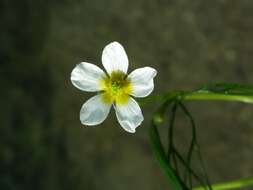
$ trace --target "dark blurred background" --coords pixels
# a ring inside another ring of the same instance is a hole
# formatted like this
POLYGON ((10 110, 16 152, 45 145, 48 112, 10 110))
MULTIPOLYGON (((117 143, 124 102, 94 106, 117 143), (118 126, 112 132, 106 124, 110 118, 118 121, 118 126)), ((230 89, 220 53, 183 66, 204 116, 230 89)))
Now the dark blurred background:
MULTIPOLYGON (((73 87, 70 81, 70 73, 78 62, 87 61, 101 66, 101 53, 104 46, 112 41, 118 41, 123 44, 128 54, 130 62, 130 70, 145 66, 152 66, 158 70, 158 75, 155 80, 155 94, 165 91, 180 89, 194 89, 208 82, 235 82, 249 84, 253 84, 253 0, 197 0, 193 1, 187 0, 89 0, 0 0, 0 149, 0 189, 7 190, 85 190, 121 190, 134 189, 157 190, 169 189, 168 184, 153 156, 148 141, 148 126, 156 105, 143 106, 145 121, 133 136, 120 128, 113 111, 104 123, 96 127, 85 127, 80 124, 79 113, 81 106, 93 94, 80 91, 73 87)), ((199 141, 211 181, 215 182, 253 175, 253 120, 253 106, 238 103, 204 102, 193 102, 186 104, 196 119, 199 141)), ((180 113, 177 122, 178 129, 177 134, 179 147, 185 147, 189 133, 189 127, 184 116, 180 113)))

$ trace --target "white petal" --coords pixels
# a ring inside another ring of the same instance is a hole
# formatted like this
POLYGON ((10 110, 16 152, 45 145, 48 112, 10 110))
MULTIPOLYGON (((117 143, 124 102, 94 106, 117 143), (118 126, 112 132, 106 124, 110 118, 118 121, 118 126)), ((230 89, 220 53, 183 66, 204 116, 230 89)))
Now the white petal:
POLYGON ((73 70, 71 74, 71 80, 73 85, 79 89, 84 91, 93 92, 101 90, 100 84, 99 84, 101 79, 106 76, 103 70, 96 66, 96 65, 89 63, 83 62, 79 64, 73 69, 73 70))
POLYGON ((80 119, 82 124, 87 125, 97 125, 101 123, 105 120, 109 113, 110 112, 111 104, 106 104, 102 102, 102 95, 100 94, 101 95, 97 95, 91 98, 83 104, 83 105, 80 112, 80 119))
POLYGON ((112 42, 105 47, 102 54, 102 63, 108 74, 110 75, 112 71, 121 71, 125 73, 127 73, 128 65, 128 58, 124 49, 122 45, 117 42, 112 42))
POLYGON ((128 103, 123 105, 115 105, 114 107, 116 111, 116 115, 118 120, 120 124, 127 132, 134 133, 136 128, 141 124, 144 119, 140 108, 138 104, 134 99, 130 97, 128 103))
POLYGON ((154 85, 153 78, 156 76, 157 72, 156 70, 150 67, 143 67, 145 68, 140 68, 135 70, 129 74, 128 79, 132 82, 133 90, 131 94, 132 95, 136 97, 145 97, 149 95, 153 90, 154 89, 154 85))

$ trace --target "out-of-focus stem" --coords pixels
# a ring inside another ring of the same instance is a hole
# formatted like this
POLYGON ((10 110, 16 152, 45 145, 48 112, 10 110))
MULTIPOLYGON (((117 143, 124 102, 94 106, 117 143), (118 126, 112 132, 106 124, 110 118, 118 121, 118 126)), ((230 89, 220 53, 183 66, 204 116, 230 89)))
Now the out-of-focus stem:
MULTIPOLYGON (((211 185, 213 190, 228 190, 237 189, 249 186, 252 186, 253 184, 253 177, 249 178, 245 178, 232 181, 219 183, 215 184, 213 184, 211 185)), ((196 188, 192 189, 194 190, 204 190, 207 188, 203 187, 198 187, 196 188)))

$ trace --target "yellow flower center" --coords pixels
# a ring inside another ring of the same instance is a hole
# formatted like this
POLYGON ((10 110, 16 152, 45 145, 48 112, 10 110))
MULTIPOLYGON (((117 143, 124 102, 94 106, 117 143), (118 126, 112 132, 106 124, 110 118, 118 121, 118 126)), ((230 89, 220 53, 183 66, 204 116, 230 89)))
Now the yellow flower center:
POLYGON ((132 88, 131 81, 128 79, 126 74, 120 71, 113 71, 110 76, 111 77, 106 77, 100 80, 101 84, 100 82, 102 88, 104 92, 102 98, 102 100, 106 103, 110 104, 114 102, 114 101, 118 104, 122 105, 127 103, 129 98, 129 94, 132 92, 132 88))

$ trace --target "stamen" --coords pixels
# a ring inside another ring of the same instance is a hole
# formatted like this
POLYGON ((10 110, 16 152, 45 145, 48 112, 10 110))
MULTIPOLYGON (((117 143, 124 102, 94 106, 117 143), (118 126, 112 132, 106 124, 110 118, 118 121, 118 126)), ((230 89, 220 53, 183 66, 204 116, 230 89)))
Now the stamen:
POLYGON ((131 80, 130 82, 129 78, 128 80, 126 74, 120 71, 116 71, 112 72, 110 77, 103 78, 101 81, 101 85, 103 90, 105 91, 104 94, 103 100, 107 103, 111 103, 115 102, 118 104, 123 104, 127 103, 129 98, 129 94, 131 94, 132 90, 131 80))

